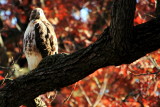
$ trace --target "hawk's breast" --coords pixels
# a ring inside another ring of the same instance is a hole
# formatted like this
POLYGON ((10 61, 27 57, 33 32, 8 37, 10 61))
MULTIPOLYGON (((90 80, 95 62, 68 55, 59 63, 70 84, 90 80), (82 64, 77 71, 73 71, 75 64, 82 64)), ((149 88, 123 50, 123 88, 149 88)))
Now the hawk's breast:
POLYGON ((23 42, 24 46, 23 47, 23 51, 26 57, 28 64, 28 68, 31 70, 36 68, 41 60, 42 60, 42 57, 36 45, 35 34, 34 27, 34 23, 35 22, 31 21, 28 26, 24 35, 24 39, 23 42))

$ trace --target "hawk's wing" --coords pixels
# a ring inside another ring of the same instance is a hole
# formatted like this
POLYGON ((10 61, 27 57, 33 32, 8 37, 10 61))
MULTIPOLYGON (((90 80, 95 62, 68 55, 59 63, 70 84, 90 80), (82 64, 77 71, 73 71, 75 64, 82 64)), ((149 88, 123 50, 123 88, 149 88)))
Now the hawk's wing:
POLYGON ((41 54, 43 58, 49 55, 54 55, 52 54, 58 53, 58 45, 56 36, 54 30, 53 26, 46 20, 47 21, 43 21, 39 20, 38 22, 37 20, 34 27, 35 31, 35 37, 36 45, 41 54))

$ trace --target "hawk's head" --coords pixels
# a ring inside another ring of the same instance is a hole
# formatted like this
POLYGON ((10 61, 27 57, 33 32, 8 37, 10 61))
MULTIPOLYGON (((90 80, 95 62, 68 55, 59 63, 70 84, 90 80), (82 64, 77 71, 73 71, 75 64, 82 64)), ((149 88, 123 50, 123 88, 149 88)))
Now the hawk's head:
POLYGON ((34 8, 36 9, 32 10, 32 12, 31 12, 29 20, 37 19, 41 18, 45 18, 45 16, 43 10, 40 8, 34 8))

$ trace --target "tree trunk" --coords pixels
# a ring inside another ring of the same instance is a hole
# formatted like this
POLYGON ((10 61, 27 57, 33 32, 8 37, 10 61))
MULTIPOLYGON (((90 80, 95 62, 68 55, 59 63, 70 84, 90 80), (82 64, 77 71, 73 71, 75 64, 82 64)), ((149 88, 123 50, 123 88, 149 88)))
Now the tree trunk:
POLYGON ((129 64, 148 53, 154 51, 160 47, 160 20, 154 19, 146 23, 133 27, 133 19, 135 7, 135 2, 128 2, 132 0, 115 0, 113 8, 113 11, 116 10, 116 13, 112 12, 112 16, 113 20, 112 20, 110 28, 108 28, 102 33, 100 38, 93 44, 87 47, 69 55, 61 54, 45 57, 41 62, 38 67, 28 74, 20 77, 9 82, 3 87, 5 88, 0 89, 0 101, 1 107, 16 107, 20 105, 25 104, 35 98, 39 95, 52 90, 61 88, 72 84, 82 79, 92 73, 97 69, 103 67, 112 65, 129 64), (122 20, 117 17, 121 17, 119 13, 123 13, 122 17, 127 20, 122 20), (126 13, 127 9, 125 8, 129 8, 132 12, 130 13, 126 13), (121 10, 117 8, 120 8, 120 4, 122 4, 121 10), (128 7, 124 6, 128 5, 128 7), (126 27, 130 29, 126 29, 126 27), (120 34, 117 32, 121 32, 120 34))

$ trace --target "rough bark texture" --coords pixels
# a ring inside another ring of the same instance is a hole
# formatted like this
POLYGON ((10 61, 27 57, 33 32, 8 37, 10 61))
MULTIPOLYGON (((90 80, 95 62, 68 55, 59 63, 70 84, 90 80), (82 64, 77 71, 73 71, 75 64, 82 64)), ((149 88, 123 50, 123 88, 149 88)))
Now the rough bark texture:
POLYGON ((156 16, 160 18, 160 0, 156 0, 156 16))
MULTIPOLYGON (((122 58, 126 56, 126 55, 130 53, 129 51, 131 50, 133 42, 133 23, 135 8, 136 4, 136 0, 114 0, 111 13, 111 23, 109 33, 110 37, 111 35, 113 39, 112 42, 112 46, 115 52, 117 52, 117 56, 122 58)), ((130 57, 130 55, 127 56, 130 57)))
POLYGON ((110 27, 110 35, 112 35, 114 43, 115 42, 116 42, 115 45, 116 45, 115 48, 120 47, 118 46, 123 44, 125 46, 121 46, 124 47, 127 45, 123 42, 129 42, 126 44, 130 43, 129 39, 131 39, 133 34, 133 22, 135 9, 136 1, 134 0, 121 0, 121 2, 118 1, 120 0, 115 0, 112 7, 111 18, 112 19, 110 27))
POLYGON ((146 23, 133 27, 133 17, 135 5, 135 1, 133 0, 116 0, 113 7, 115 9, 118 5, 122 4, 121 10, 117 8, 115 14, 113 11, 112 15, 113 21, 110 28, 107 28, 102 34, 99 40, 98 40, 93 44, 86 48, 80 50, 76 52, 69 55, 61 54, 46 57, 39 65, 39 66, 27 75, 25 75, 7 83, 4 88, 0 89, 0 107, 16 107, 22 104, 26 104, 33 99, 39 95, 52 90, 61 88, 72 84, 82 79, 92 73, 97 69, 103 67, 111 65, 118 65, 126 63, 130 63, 150 52, 154 51, 160 47, 160 19, 154 19, 146 23), (132 14, 125 11, 129 11, 124 7, 127 5, 131 5, 127 8, 131 8, 132 14), (122 20, 117 17, 121 17, 119 13, 123 13, 122 17, 127 20, 122 20), (131 42, 128 45, 128 41, 131 42), (134 1, 134 2, 128 2, 130 1, 134 1), (114 22, 116 20, 119 22, 114 22), (129 29, 124 28, 128 27, 129 29), (117 26, 113 24, 117 24, 117 26))

